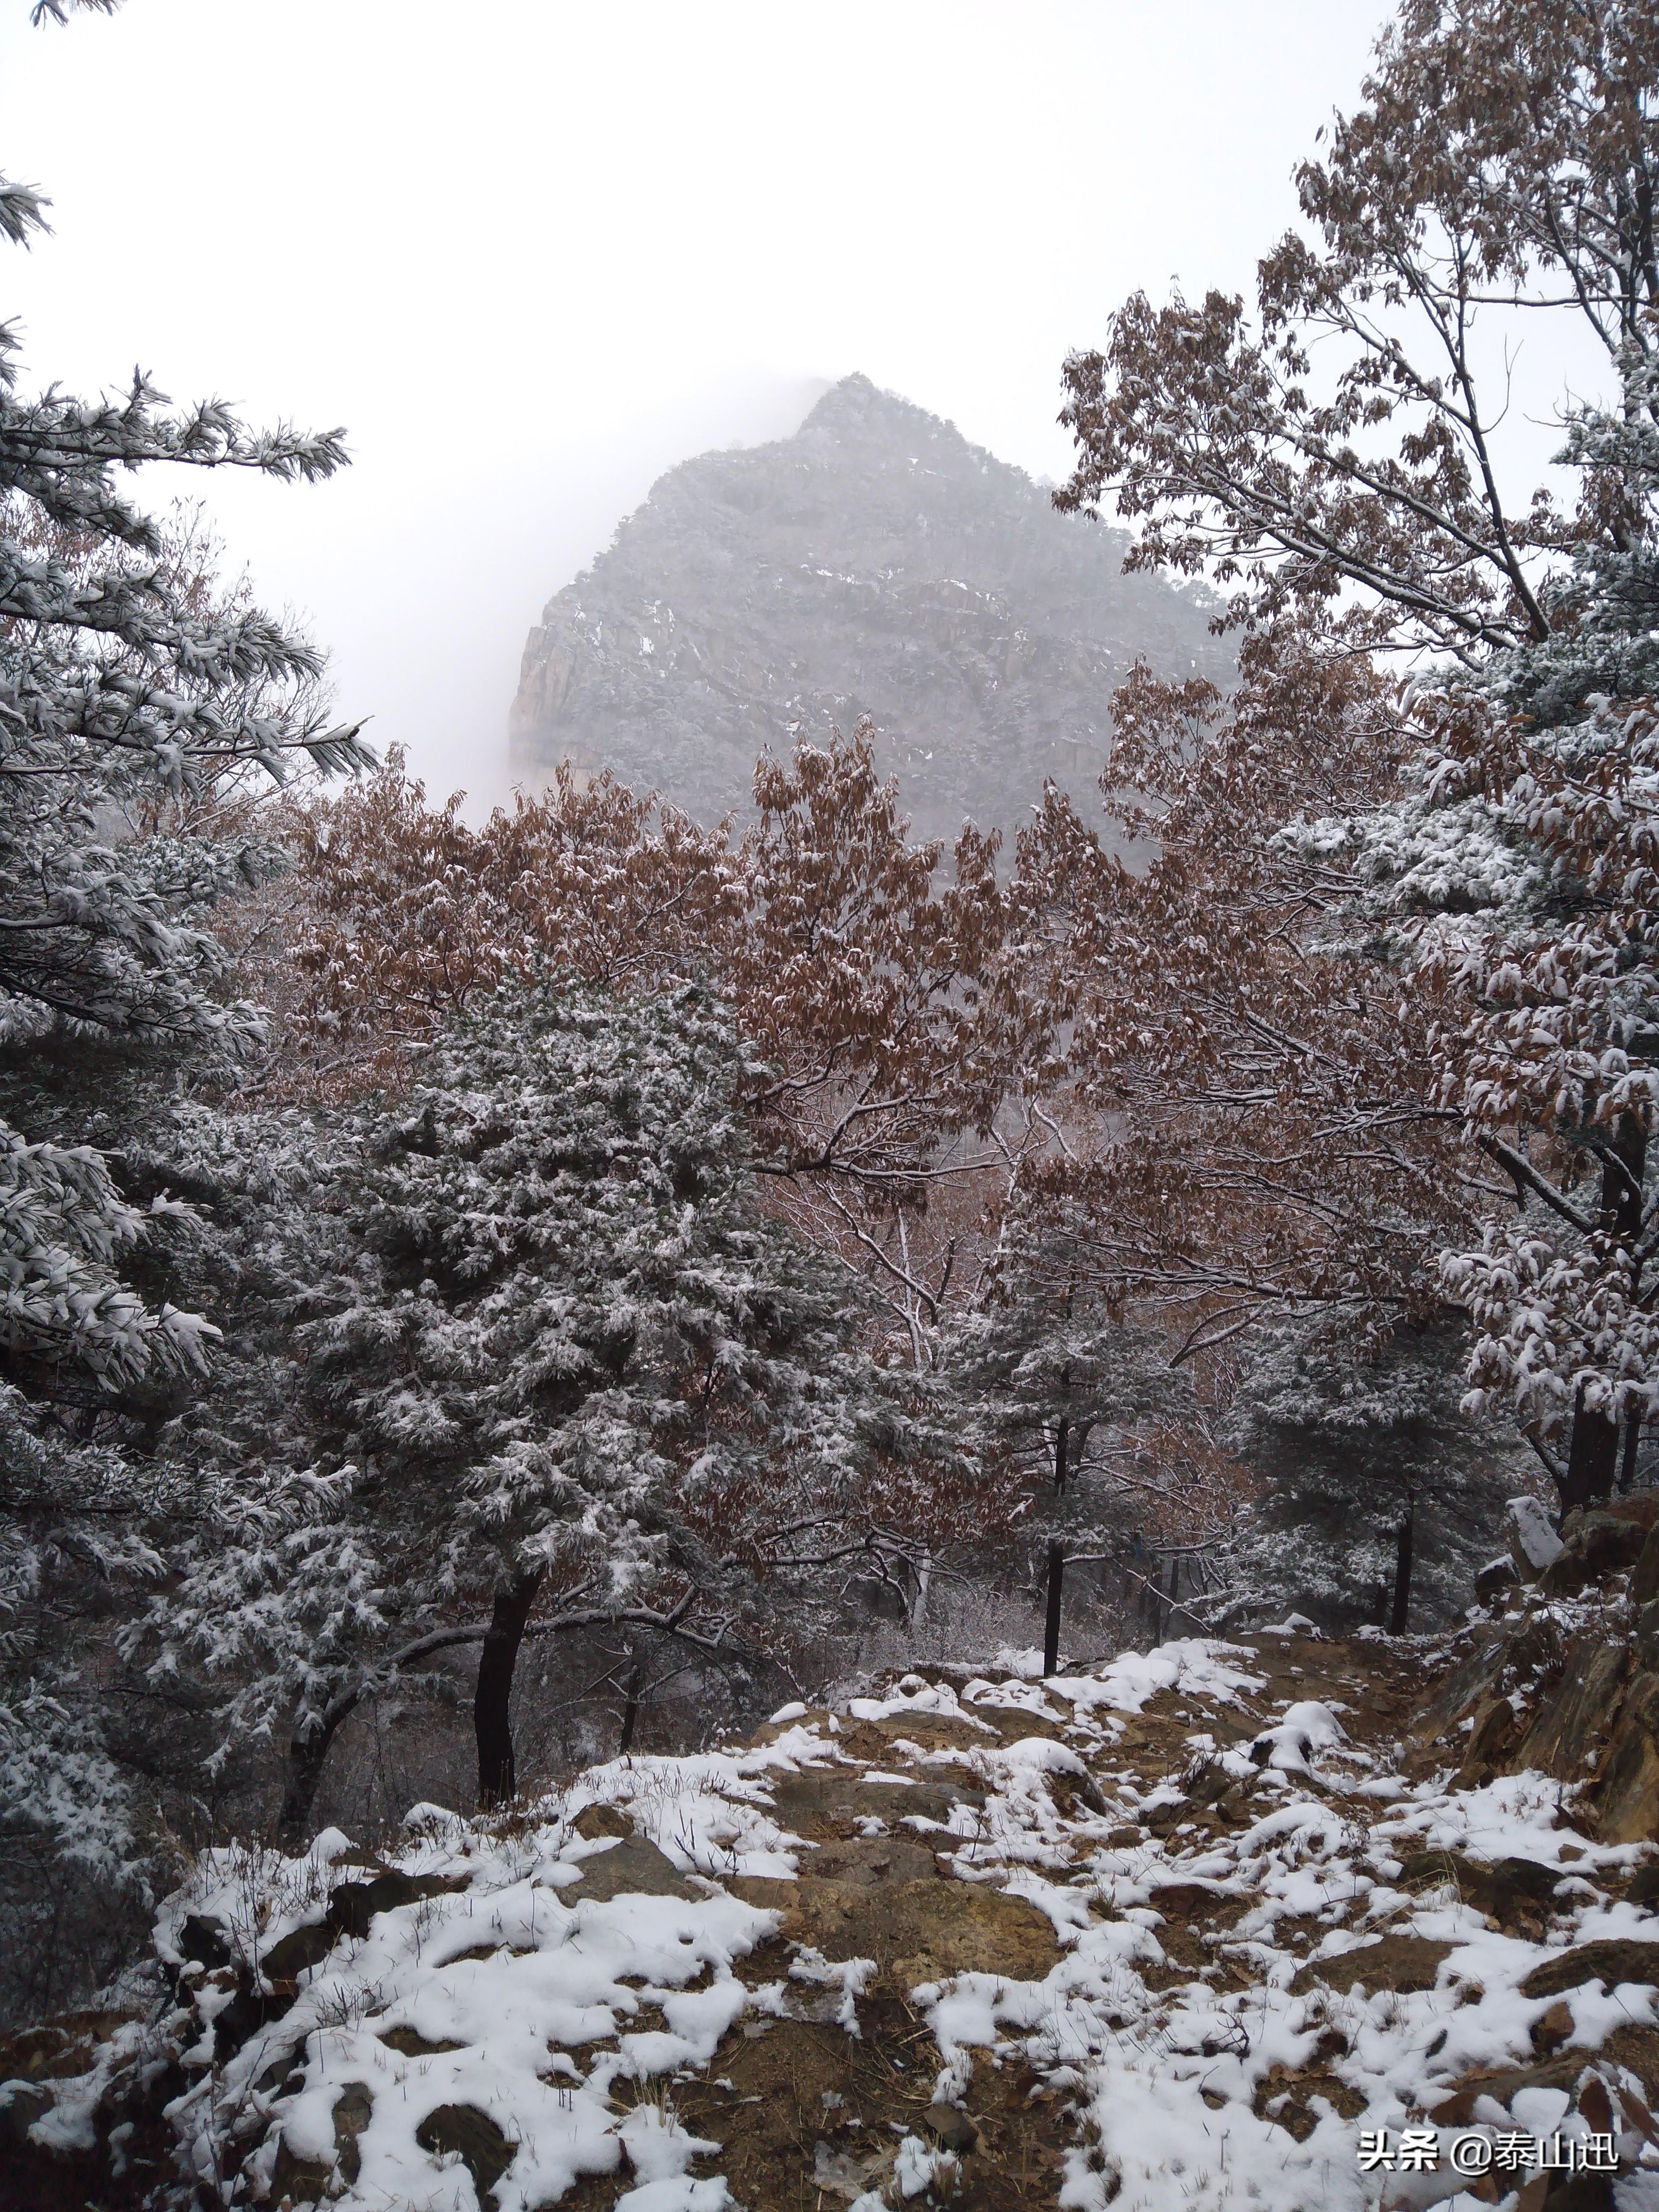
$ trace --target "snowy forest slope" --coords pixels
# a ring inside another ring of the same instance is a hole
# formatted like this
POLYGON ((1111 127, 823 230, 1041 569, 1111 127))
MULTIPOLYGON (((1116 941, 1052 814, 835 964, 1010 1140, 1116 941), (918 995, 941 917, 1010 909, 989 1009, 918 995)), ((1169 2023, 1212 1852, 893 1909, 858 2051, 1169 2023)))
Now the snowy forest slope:
POLYGON ((1034 1653, 921 1669, 812 1707, 792 1701, 756 1734, 687 1756, 619 1757, 492 1821, 419 1805, 379 1855, 330 1828, 295 1857, 235 1847, 207 1854, 159 1917, 148 2015, 73 2021, 0 2051, 25 2068, 0 2094, 31 2204, 139 2205, 178 2153, 206 2202, 530 2212, 554 2202, 594 2212, 786 2212, 804 2197, 866 2212, 944 2205, 1384 2212, 1470 2204, 1650 2209, 1659 2164, 1659 1874, 1651 1863, 1659 1519, 1647 1498, 1582 1521, 1548 1570, 1504 1587, 1451 1638, 1324 1640, 1296 1618, 1238 1644, 1191 1638, 1043 1674, 1034 1653), (1602 1756, 1586 1753, 1580 1722, 1591 1705, 1603 1716, 1602 1756))

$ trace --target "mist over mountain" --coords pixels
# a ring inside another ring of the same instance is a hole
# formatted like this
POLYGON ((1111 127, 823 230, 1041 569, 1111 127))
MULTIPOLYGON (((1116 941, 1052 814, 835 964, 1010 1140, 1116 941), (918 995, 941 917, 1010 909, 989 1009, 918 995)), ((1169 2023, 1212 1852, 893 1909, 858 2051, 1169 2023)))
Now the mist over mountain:
POLYGON ((708 452, 667 472, 592 566, 550 600, 527 641, 510 724, 511 772, 528 785, 544 781, 562 757, 587 773, 609 766, 634 786, 654 787, 704 820, 748 805, 757 756, 872 718, 882 768, 896 775, 917 834, 953 836, 963 819, 1010 825, 1037 800, 1047 776, 1090 806, 1108 750, 1110 694, 1139 657, 1168 675, 1226 674, 1231 656, 1206 627, 1215 603, 1206 592, 1121 571, 1127 534, 1054 511, 1047 489, 966 441, 951 424, 854 374, 828 391, 794 435, 754 449, 708 452))

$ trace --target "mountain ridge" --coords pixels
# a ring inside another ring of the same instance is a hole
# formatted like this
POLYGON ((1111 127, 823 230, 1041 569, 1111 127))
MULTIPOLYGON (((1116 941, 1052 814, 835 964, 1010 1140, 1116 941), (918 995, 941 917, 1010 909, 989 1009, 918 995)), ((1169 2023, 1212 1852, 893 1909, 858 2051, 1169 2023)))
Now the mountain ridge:
POLYGON ((972 444, 951 423, 856 374, 830 387, 790 439, 699 454, 665 473, 592 563, 550 600, 528 638, 508 729, 513 775, 531 785, 546 780, 561 758, 589 775, 606 766, 708 819, 747 806, 756 758, 872 719, 880 766, 898 777, 902 801, 919 834, 952 836, 963 817, 1008 826, 1039 799, 1045 775, 1087 801, 1108 755, 1110 695, 1139 657, 1169 674, 1226 676, 1231 657, 1207 629, 1216 603, 1203 589, 1121 572, 1127 533, 1062 514, 1026 473, 972 444))

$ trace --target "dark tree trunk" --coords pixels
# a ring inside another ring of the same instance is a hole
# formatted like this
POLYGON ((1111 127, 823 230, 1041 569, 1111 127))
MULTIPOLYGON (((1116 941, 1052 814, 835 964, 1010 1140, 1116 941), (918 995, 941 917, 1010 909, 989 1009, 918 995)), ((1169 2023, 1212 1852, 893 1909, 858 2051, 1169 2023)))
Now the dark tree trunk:
POLYGON ((1407 1514, 1396 1534, 1396 1565, 1389 1631, 1395 1636, 1406 1632, 1409 1609, 1414 1534, 1414 1502, 1408 1505, 1407 1514))
MULTIPOLYGON (((1566 1471, 1559 1486, 1562 1515, 1612 1494, 1619 1468, 1619 1423, 1603 1411, 1586 1407, 1582 1388, 1576 1402, 1566 1471)), ((1646 1133, 1638 1115, 1621 1116, 1602 1163, 1599 1215, 1601 1228, 1634 1247, 1642 1223, 1646 1133)))
POLYGON ((1633 1407, 1626 1417, 1623 1448, 1618 1481, 1620 1494, 1628 1494, 1634 1486, 1643 1418, 1638 1409, 1633 1407))
POLYGON ((1057 1424, 1054 1450, 1054 1488, 1057 1495, 1065 1492, 1068 1470, 1068 1448, 1070 1425, 1063 1417, 1057 1424))
POLYGON ((626 1679, 624 1692, 624 1705, 618 1756, 625 1755, 630 1751, 635 1731, 640 1707, 641 1670, 640 1660, 635 1655, 632 1659, 626 1679))
POLYGON ((1065 1553, 1060 1540, 1050 1540, 1048 1548, 1048 1580, 1044 1655, 1044 1677, 1054 1675, 1058 1671, 1065 1553))
POLYGON ((1168 1601, 1164 1614, 1161 1640, 1168 1640, 1174 1628, 1174 1618, 1179 1591, 1181 1564, 1180 1554, 1176 1554, 1170 1559, 1168 1589, 1168 1601))
POLYGON ((307 1736, 296 1733, 290 1740, 284 1775, 284 1784, 277 1822, 277 1843, 283 1850, 294 1855, 303 1850, 311 1834, 313 1806, 326 1758, 339 1722, 319 1728, 307 1736))
POLYGON ((1155 1644, 1158 1639, 1159 1619, 1161 1602, 1160 1594, 1161 1561, 1149 1547, 1146 1555, 1140 1597, 1140 1614, 1149 1642, 1155 1644))
POLYGON ((483 1641, 475 1691, 474 1716, 478 1769, 478 1802, 483 1810, 510 1802, 516 1791, 516 1771, 510 1720, 510 1697, 516 1662, 531 1609, 544 1577, 543 1571, 520 1576, 495 1595, 490 1624, 483 1641))
POLYGON ((1562 1515, 1612 1493, 1619 1457, 1619 1425, 1605 1413, 1585 1407, 1582 1386, 1576 1402, 1567 1468, 1559 1486, 1562 1515))

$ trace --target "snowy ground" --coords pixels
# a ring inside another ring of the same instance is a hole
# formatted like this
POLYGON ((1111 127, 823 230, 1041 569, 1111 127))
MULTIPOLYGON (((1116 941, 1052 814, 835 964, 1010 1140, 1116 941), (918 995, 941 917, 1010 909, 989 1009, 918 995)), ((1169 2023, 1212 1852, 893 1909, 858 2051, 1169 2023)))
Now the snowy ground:
MULTIPOLYGON (((1572 2202, 1659 2209, 1659 2161, 1647 2104, 1659 2071, 1655 1989, 1624 1975, 1644 1954, 1598 1954, 1601 1971, 1528 1996, 1528 1975, 1585 1942, 1659 1943, 1659 1919, 1620 1894, 1647 1847, 1603 1848, 1573 1827, 1570 1789, 1524 1773, 1472 1791, 1406 1776, 1392 1731, 1421 1683, 1413 1648, 1279 1636, 1243 1648, 1194 1641, 1042 1681, 1011 1662, 975 1679, 903 1681, 839 1712, 787 1708, 754 1744, 696 1757, 623 1759, 512 1820, 485 1824, 416 1808, 401 1851, 368 1864, 334 1831, 302 1859, 217 1853, 167 1908, 157 1943, 187 2000, 167 2027, 190 2081, 171 2115, 204 2186, 232 2202, 329 2200, 348 2212, 618 2207, 618 2212, 719 2212, 726 2205, 1054 2204, 1089 2209, 1541 2205, 1534 2158, 1619 2164, 1619 2179, 1586 2173, 1572 2202), (368 1915, 363 1887, 390 1868, 429 1893, 368 1915), (264 2021, 248 2034, 248 1961, 258 1960, 264 2021)), ((36 2124, 36 2141, 89 2139, 100 2092, 156 2028, 124 2030, 97 2069, 36 2124)))

